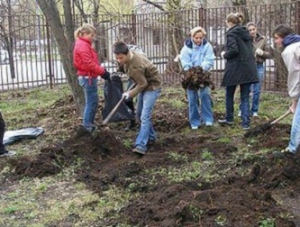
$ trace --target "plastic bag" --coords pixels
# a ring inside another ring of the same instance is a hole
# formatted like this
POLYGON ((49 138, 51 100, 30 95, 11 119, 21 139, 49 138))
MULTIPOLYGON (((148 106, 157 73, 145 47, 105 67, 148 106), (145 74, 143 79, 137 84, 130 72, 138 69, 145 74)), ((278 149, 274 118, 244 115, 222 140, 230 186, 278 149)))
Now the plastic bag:
POLYGON ((5 131, 3 140, 3 144, 6 145, 12 144, 23 139, 35 139, 40 135, 44 133, 44 129, 40 127, 31 127, 29 128, 25 128, 17 130, 11 130, 5 131))
MULTIPOLYGON (((110 80, 106 80, 104 84, 104 94, 105 102, 104 107, 102 111, 102 115, 103 119, 105 119, 113 109, 116 105, 122 98, 123 90, 123 83, 120 77, 119 76, 112 73, 111 79, 110 80)), ((128 107, 125 102, 122 102, 120 106, 116 112, 111 118, 108 122, 115 122, 131 120, 135 118, 135 116, 133 112, 128 107)))

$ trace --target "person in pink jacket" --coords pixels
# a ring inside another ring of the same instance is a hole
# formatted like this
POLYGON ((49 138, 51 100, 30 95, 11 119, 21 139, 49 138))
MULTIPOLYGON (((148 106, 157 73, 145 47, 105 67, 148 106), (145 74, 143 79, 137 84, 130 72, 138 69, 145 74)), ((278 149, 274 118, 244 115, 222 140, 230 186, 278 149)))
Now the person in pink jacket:
POLYGON ((90 132, 94 131, 96 127, 94 121, 96 113, 98 106, 98 89, 97 84, 99 75, 106 80, 110 80, 110 74, 105 68, 100 65, 97 54, 91 45, 96 34, 96 29, 92 25, 86 24, 79 28, 75 32, 75 37, 76 41, 74 46, 73 55, 73 63, 76 69, 77 69, 77 73, 79 84, 84 90, 85 96, 85 106, 83 116, 83 127, 90 132))

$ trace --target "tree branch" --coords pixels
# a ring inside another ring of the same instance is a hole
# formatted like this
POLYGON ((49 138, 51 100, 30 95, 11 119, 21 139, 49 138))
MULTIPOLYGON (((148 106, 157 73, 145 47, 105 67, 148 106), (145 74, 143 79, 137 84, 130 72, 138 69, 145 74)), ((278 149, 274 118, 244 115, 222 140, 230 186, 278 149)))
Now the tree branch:
POLYGON ((143 2, 145 2, 151 5, 152 5, 162 11, 165 12, 165 9, 160 5, 154 2, 147 0, 143 0, 143 2))

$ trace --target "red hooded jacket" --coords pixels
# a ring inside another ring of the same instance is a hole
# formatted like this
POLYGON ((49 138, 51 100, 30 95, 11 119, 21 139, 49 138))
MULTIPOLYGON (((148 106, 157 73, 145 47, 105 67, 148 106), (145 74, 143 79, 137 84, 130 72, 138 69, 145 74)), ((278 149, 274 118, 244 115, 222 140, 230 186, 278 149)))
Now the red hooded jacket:
POLYGON ((85 75, 96 78, 100 75, 101 76, 106 72, 105 68, 101 66, 97 56, 97 54, 94 49, 93 49, 90 41, 84 38, 80 37, 76 40, 75 45, 73 51, 73 61, 74 65, 77 70, 77 75, 85 75))

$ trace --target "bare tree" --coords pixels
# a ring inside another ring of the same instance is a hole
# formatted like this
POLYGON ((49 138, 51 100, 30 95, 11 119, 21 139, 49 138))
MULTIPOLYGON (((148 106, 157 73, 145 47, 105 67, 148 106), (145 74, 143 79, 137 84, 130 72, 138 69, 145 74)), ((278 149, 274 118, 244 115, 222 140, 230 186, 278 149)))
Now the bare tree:
POLYGON ((74 31, 73 18, 71 4, 71 0, 62 0, 63 13, 65 17, 64 18, 65 20, 63 24, 62 18, 58 9, 58 3, 54 0, 46 0, 48 1, 41 0, 37 0, 37 1, 51 28, 57 43, 63 66, 67 79, 72 91, 73 97, 75 101, 78 113, 80 116, 83 112, 84 106, 84 95, 83 91, 79 85, 78 85, 75 68, 73 67, 72 56, 73 47, 74 39, 74 31))
POLYGON ((13 41, 12 22, 12 4, 11 0, 6 0, 6 2, 1 1, 1 14, 5 17, 1 17, 0 24, 0 36, 1 40, 4 44, 5 48, 8 52, 9 58, 9 63, 11 75, 11 78, 15 78, 15 70, 13 58, 13 41))

